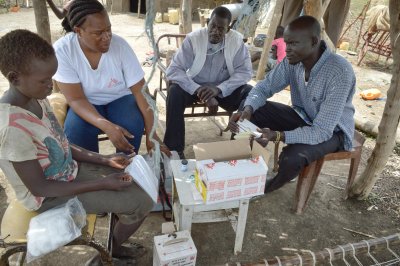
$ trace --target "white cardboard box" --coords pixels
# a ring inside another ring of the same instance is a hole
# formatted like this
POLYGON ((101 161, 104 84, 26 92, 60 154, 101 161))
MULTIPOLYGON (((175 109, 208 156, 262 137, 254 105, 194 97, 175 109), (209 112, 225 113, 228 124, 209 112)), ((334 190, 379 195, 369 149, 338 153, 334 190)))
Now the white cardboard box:
POLYGON ((265 186, 266 176, 268 169, 267 164, 269 157, 268 152, 255 141, 251 149, 249 140, 242 139, 240 140, 215 142, 198 144, 194 146, 195 157, 197 161, 196 168, 196 186, 206 204, 210 204, 220 202, 251 197, 263 194, 265 186))
POLYGON ((189 231, 185 230, 173 234, 157 236, 154 237, 153 262, 153 266, 194 266, 196 262, 197 250, 190 235, 189 231))

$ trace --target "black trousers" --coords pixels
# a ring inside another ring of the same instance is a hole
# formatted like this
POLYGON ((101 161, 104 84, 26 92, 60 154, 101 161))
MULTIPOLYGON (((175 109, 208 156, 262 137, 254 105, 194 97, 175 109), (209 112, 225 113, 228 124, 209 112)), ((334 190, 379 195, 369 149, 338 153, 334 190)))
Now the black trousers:
MULTIPOLYGON (((174 83, 170 85, 167 97, 166 124, 166 130, 164 140, 164 142, 170 150, 175 150, 178 152, 183 152, 185 141, 185 133, 184 114, 185 108, 198 100, 197 95, 191 95, 185 91, 178 85, 174 83)), ((216 97, 220 107, 221 107, 227 111, 232 112, 238 110, 241 105, 243 105, 245 99, 252 88, 251 85, 246 84, 236 89, 231 95, 223 98, 216 97)))
MULTIPOLYGON (((344 149, 344 133, 340 131, 334 133, 331 139, 317 145, 299 144, 290 144, 284 147, 279 157, 279 169, 277 175, 271 180, 267 181, 265 189, 265 194, 281 187, 287 182, 297 177, 304 167, 330 153, 339 151, 344 149)), ((265 105, 258 109, 254 113, 251 120, 254 124, 261 128, 269 128, 275 131, 289 131, 301 127, 308 126, 300 116, 289 106, 274 102, 267 101, 265 105)))

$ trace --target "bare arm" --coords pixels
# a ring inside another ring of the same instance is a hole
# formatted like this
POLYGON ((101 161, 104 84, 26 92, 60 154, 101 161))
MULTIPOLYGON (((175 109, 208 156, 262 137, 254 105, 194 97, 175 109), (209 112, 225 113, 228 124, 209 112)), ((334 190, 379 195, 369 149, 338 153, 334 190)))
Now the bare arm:
POLYGON ((54 13, 59 19, 63 19, 66 15, 67 14, 67 10, 64 8, 61 9, 56 6, 52 0, 46 0, 50 7, 54 13))
MULTIPOLYGON (((153 112, 149 107, 149 105, 147 101, 141 91, 144 84, 145 84, 145 80, 143 79, 137 83, 130 88, 131 91, 135 98, 139 108, 142 114, 144 119, 146 138, 146 145, 149 152, 152 149, 154 145, 151 143, 150 138, 150 133, 153 126, 154 120, 153 112)), ((156 132, 155 132, 153 136, 153 138, 161 144, 161 150, 170 157, 170 152, 166 146, 164 146, 161 140, 158 136, 156 132)))
POLYGON ((83 182, 77 181, 68 182, 52 180, 47 180, 39 163, 37 160, 28 160, 30 161, 16 162, 12 162, 14 168, 16 172, 30 192, 35 196, 42 197, 57 197, 73 195, 94 191, 103 190, 120 190, 132 184, 131 183, 126 181, 131 179, 127 173, 117 173, 109 175, 104 178, 100 178, 96 180, 83 182))
POLYGON ((106 156, 90 151, 78 146, 71 144, 70 147, 71 147, 72 157, 75 160, 80 162, 84 162, 102 165, 108 165, 107 162, 108 161, 106 156))
POLYGON ((69 105, 74 111, 76 113, 84 120, 98 128, 104 132, 112 123, 99 114, 95 108, 87 99, 83 91, 82 87, 80 83, 75 84, 56 82, 63 94, 66 98, 69 105))
POLYGON ((89 102, 84 94, 82 87, 80 83, 66 83, 56 82, 62 92, 66 98, 69 105, 73 110, 77 114, 83 119, 94 126, 98 128, 103 132, 106 133, 110 140, 117 149, 120 150, 131 153, 134 151, 134 147, 130 144, 126 138, 132 138, 133 136, 125 129, 109 121, 98 113, 94 106, 89 102))
POLYGON ((72 144, 70 145, 73 159, 80 162, 84 162, 96 164, 103 165, 111 167, 118 169, 125 169, 126 165, 127 167, 131 161, 131 158, 135 155, 134 153, 127 155, 123 153, 119 153, 107 155, 104 155, 90 151, 76 145, 72 144))

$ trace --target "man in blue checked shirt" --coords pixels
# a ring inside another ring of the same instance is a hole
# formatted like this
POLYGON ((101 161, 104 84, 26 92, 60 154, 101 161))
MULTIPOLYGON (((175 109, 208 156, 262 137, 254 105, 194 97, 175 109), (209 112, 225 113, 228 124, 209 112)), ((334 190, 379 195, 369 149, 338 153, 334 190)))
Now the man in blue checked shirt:
POLYGON ((321 28, 317 20, 309 16, 302 16, 291 22, 286 28, 284 34, 284 39, 286 43, 286 58, 271 71, 249 94, 245 102, 243 110, 232 116, 229 126, 232 132, 238 132, 237 120, 248 119, 260 128, 262 135, 257 141, 265 146, 270 141, 277 142, 281 141, 287 144, 283 149, 279 159, 279 169, 277 175, 266 184, 265 193, 278 189, 287 182, 297 177, 303 167, 329 153, 345 150, 351 150, 354 131, 354 108, 352 104, 356 81, 352 66, 342 57, 328 50, 325 43, 320 37, 321 28), (284 89, 290 84, 292 107, 266 100, 276 93, 284 89))

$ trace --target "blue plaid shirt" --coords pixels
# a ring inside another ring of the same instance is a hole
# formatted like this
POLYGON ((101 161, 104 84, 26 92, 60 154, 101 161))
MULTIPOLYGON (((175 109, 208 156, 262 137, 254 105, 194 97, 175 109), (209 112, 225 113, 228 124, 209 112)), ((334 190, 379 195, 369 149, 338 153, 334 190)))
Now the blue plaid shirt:
POLYGON ((291 131, 285 131, 285 142, 288 144, 300 143, 305 144, 315 145, 329 140, 335 131, 343 131, 345 135, 344 146, 345 150, 351 150, 355 126, 353 117, 355 112, 352 100, 355 90, 355 85, 356 81, 354 72, 350 63, 342 57, 328 50, 323 42, 325 50, 322 55, 311 71, 307 85, 305 82, 304 75, 305 69, 302 63, 291 66, 286 58, 269 73, 264 80, 258 83, 251 91, 245 102, 245 106, 250 105, 254 111, 264 105, 266 100, 289 85, 291 89, 291 97, 293 108, 310 126, 300 127, 291 131))

